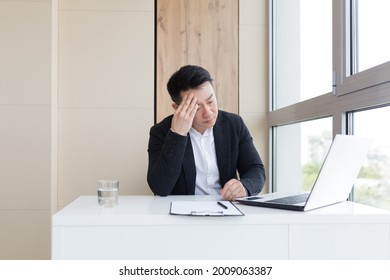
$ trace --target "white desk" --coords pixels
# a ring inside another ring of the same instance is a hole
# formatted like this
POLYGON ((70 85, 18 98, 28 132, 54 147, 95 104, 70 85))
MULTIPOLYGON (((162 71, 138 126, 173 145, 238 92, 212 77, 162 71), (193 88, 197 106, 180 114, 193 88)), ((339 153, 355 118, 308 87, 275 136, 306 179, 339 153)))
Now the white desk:
POLYGON ((52 219, 52 259, 59 259, 210 259, 367 259, 390 259, 390 212, 350 202, 342 203, 303 213, 299 212, 263 208, 236 204, 246 216, 230 217, 194 217, 169 215, 170 201, 175 200, 219 199, 211 196, 170 196, 166 197, 144 196, 120 196, 118 206, 108 209, 98 207, 96 196, 82 196, 54 215, 52 219))

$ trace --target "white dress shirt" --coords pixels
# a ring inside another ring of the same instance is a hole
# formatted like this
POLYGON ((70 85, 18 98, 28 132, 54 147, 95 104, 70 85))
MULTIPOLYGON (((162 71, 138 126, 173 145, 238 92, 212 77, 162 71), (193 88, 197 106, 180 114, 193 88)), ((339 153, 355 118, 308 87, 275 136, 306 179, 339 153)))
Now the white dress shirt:
POLYGON ((219 177, 219 172, 217 162, 214 139, 213 130, 212 128, 208 128, 202 135, 192 127, 189 132, 194 155, 195 164, 196 168, 196 173, 195 194, 198 195, 200 194, 219 195, 221 188, 219 177))

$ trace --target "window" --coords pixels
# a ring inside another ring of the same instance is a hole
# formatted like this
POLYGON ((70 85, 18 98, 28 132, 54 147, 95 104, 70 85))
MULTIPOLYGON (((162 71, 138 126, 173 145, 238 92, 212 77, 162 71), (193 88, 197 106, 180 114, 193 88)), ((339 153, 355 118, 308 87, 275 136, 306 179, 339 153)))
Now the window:
POLYGON ((275 28, 274 63, 276 75, 279 78, 275 80, 274 86, 275 90, 274 107, 276 109, 332 91, 332 2, 328 0, 303 0, 299 1, 283 0, 275 0, 274 24, 275 28))
POLYGON ((390 36, 386 35, 390 26, 390 18, 388 14, 390 9, 390 1, 386 0, 359 0, 356 7, 357 13, 357 51, 356 49, 357 57, 357 72, 361 72, 370 68, 384 63, 390 60, 390 36))
POLYGON ((277 186, 277 191, 287 192, 296 191, 310 191, 313 186, 322 164, 332 141, 332 118, 323 118, 294 124, 279 126, 274 128, 275 142, 275 173, 274 180, 277 186))
POLYGON ((334 92, 338 95, 347 94, 382 84, 390 82, 390 55, 388 51, 390 44, 390 40, 387 34, 390 21, 387 12, 390 6, 390 2, 385 0, 333 0, 335 7, 333 10, 334 15, 333 30, 333 54, 334 92))
POLYGON ((372 138, 372 142, 367 160, 363 167, 355 184, 354 200, 361 203, 383 208, 390 209, 390 132, 387 128, 390 117, 390 107, 388 106, 383 108, 379 108, 361 111, 353 113, 353 129, 355 135, 363 136, 372 138))
POLYGON ((351 134, 371 136, 374 140, 373 145, 357 181, 351 197, 361 203, 389 209, 390 189, 390 147, 384 143, 390 143, 390 135, 386 134, 387 126, 386 120, 390 117, 390 38, 387 34, 390 21, 386 13, 389 9, 390 2, 385 0, 317 0, 270 0, 270 34, 272 57, 270 65, 271 81, 270 96, 272 101, 268 115, 268 123, 272 132, 270 174, 270 191, 296 191, 295 186, 302 186, 303 190, 310 190, 318 173, 317 168, 322 162, 331 141, 336 134, 351 134), (333 84, 333 90, 328 86, 333 84))

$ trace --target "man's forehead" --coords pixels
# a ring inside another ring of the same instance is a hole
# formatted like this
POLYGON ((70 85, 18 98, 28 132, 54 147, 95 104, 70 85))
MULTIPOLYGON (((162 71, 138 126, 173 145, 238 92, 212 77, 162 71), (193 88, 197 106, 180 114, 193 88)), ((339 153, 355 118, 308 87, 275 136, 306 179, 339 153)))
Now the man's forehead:
POLYGON ((205 100, 211 99, 215 94, 215 93, 212 86, 208 86, 204 84, 196 88, 187 90, 188 91, 182 91, 180 94, 181 98, 182 98, 186 95, 188 95, 192 93, 198 98, 204 97, 205 100))

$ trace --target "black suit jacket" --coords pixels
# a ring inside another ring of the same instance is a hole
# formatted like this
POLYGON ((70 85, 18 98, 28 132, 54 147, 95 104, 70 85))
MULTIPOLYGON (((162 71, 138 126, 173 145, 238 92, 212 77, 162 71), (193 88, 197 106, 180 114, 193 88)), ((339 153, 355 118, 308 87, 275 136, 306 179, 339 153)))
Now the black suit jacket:
MULTIPOLYGON (((182 136, 171 131, 171 127, 172 115, 151 128, 148 149, 149 160, 147 178, 150 187, 154 194, 163 196, 170 195, 193 195, 195 191, 196 170, 190 136, 182 136)), ((220 178, 222 188, 226 182, 233 178, 237 178, 237 171, 243 185, 247 190, 249 195, 254 195, 260 193, 265 181, 265 175, 264 166, 260 157, 253 144, 252 138, 248 130, 241 117, 235 114, 219 111, 216 123, 213 128, 217 162, 220 178)))

